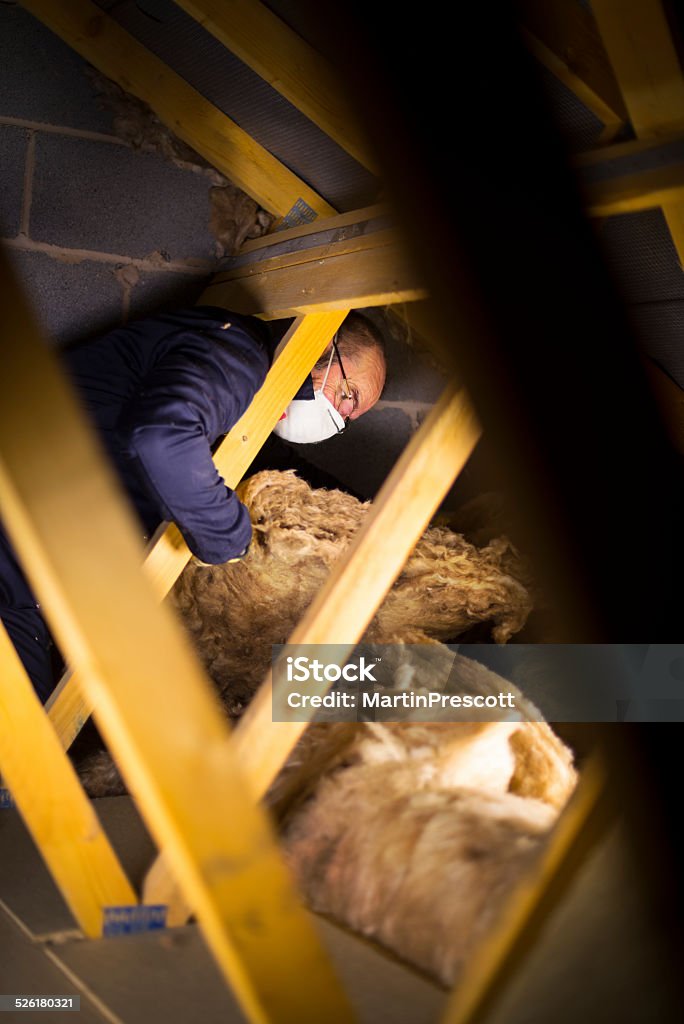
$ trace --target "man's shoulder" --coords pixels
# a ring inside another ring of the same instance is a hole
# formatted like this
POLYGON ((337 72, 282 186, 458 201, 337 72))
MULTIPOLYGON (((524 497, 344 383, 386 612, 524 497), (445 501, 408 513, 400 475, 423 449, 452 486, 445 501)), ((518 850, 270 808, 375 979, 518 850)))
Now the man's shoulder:
POLYGON ((182 333, 184 329, 190 332, 195 331, 202 335, 210 335, 218 340, 229 339, 236 334, 245 335, 250 339, 270 353, 272 348, 272 335, 266 323, 254 317, 214 306, 194 306, 173 310, 153 318, 155 322, 161 321, 167 324, 172 331, 182 333))

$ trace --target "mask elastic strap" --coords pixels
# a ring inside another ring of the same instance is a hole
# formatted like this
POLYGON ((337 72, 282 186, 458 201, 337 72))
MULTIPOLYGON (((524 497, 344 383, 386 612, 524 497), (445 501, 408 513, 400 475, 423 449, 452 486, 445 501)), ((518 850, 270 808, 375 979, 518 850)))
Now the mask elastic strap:
POLYGON ((334 344, 337 338, 337 331, 334 336, 333 341, 331 344, 331 352, 329 360, 323 380, 320 388, 321 392, 324 390, 335 353, 334 344))

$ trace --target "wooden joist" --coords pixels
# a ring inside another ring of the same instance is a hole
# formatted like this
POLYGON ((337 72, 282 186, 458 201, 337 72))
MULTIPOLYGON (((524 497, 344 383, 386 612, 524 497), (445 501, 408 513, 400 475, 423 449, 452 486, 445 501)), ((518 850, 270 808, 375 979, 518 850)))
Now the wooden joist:
POLYGON ((150 105, 161 121, 264 208, 294 224, 335 212, 332 207, 221 111, 212 104, 89 0, 22 0, 22 5, 102 73, 119 84, 122 88, 150 105))
POLYGON ((572 155, 572 163, 583 173, 587 168, 598 165, 616 166, 618 161, 623 166, 632 170, 639 170, 673 162, 678 151, 684 154, 684 131, 671 134, 632 139, 608 146, 603 146, 572 155))
POLYGON ((519 7, 523 33, 528 47, 538 60, 574 93, 580 101, 606 125, 619 126, 628 119, 626 107, 592 15, 576 0, 522 0, 519 7))
MULTIPOLYGON (((684 130, 684 77, 661 0, 594 0, 592 9, 621 90, 635 132, 640 139, 667 136, 684 130)), ((669 199, 666 194, 663 210, 680 262, 684 265, 684 204, 669 199)))
POLYGON ((587 211, 591 216, 602 217, 648 209, 659 206, 676 205, 684 202, 684 161, 677 163, 621 175, 589 183, 585 187, 587 211))
POLYGON ((140 568, 141 555, 136 526, 83 414, 72 396, 54 354, 41 340, 5 259, 0 256, 0 281, 14 301, 2 305, 3 373, 0 377, 0 504, 5 525, 57 639, 98 708, 98 724, 118 762, 150 832, 169 858, 174 872, 190 896, 206 940, 250 1021, 348 1021, 354 1017, 308 918, 299 905, 267 819, 248 794, 227 725, 203 673, 171 611, 160 603, 140 568), (26 401, 37 393, 41 401, 26 401))
MULTIPOLYGON (((221 443, 214 458, 218 470, 232 489, 237 486, 283 411, 327 345, 344 318, 346 311, 322 314, 314 314, 300 319, 291 326, 285 339, 285 344, 249 408, 221 443)), ((168 594, 190 558, 190 552, 175 524, 163 524, 157 532, 144 562, 144 568, 160 601, 168 594)), ((63 746, 69 747, 92 712, 92 705, 77 676, 67 673, 46 705, 51 722, 63 746)))
POLYGON ((101 935, 104 907, 134 906, 138 900, 63 749, 50 724, 5 630, 0 622, 0 767, 4 780, 54 880, 84 935, 94 937, 101 935))
POLYGON ((328 63, 259 0, 175 0, 178 4, 223 44, 359 162, 371 171, 375 171, 375 165, 354 114, 346 102, 343 86, 328 63))
POLYGON ((380 204, 363 209, 320 219, 314 222, 268 234, 246 242, 237 255, 223 261, 222 269, 213 281, 231 280, 277 266, 292 265, 300 253, 302 262, 315 258, 305 254, 310 250, 324 253, 332 243, 348 243, 338 251, 347 252, 363 246, 363 241, 370 236, 378 237, 381 232, 390 230, 393 222, 388 208, 380 204))
POLYGON ((427 295, 418 275, 396 233, 388 227, 386 218, 373 216, 340 228, 323 226, 321 231, 312 230, 316 225, 289 232, 289 239, 280 242, 279 235, 271 236, 272 242, 234 258, 226 272, 219 273, 202 295, 199 302, 273 319, 310 313, 417 300, 427 295))
POLYGON ((213 305, 217 304, 244 314, 254 314, 264 308, 266 319, 277 319, 311 313, 412 301, 426 296, 408 257, 391 244, 356 251, 350 254, 336 254, 334 250, 310 263, 263 272, 231 282, 213 284, 203 293, 201 301, 213 305))

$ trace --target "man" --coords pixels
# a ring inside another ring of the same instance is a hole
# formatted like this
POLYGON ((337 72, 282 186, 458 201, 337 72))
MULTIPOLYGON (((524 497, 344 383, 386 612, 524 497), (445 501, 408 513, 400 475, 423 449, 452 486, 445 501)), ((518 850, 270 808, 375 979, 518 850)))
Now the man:
MULTIPOLYGON (((264 380, 272 360, 277 337, 266 323, 215 307, 199 306, 137 321, 63 353, 65 363, 138 514, 146 540, 162 520, 175 521, 194 556, 212 565, 244 557, 251 539, 250 517, 234 492, 227 488, 213 463, 212 450, 246 410, 264 380)), ((317 441, 343 429, 347 419, 357 419, 379 399, 386 375, 382 338, 369 320, 352 312, 284 414, 277 431, 286 439, 297 442, 317 441)), ((55 685, 49 630, 6 537, 0 528, 0 615, 41 700, 46 700, 55 685)))

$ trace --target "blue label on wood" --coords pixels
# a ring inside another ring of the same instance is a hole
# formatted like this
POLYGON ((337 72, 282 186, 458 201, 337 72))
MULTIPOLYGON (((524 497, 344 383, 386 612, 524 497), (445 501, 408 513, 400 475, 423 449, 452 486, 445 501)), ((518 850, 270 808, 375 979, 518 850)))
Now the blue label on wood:
POLYGON ((0 808, 13 808, 15 805, 10 793, 7 789, 0 788, 0 808))
POLYGON ((140 933, 155 930, 160 930, 166 927, 167 905, 153 905, 151 906, 129 906, 107 907, 103 908, 103 935, 107 937, 140 933))
POLYGON ((303 199, 299 198, 284 217, 278 226, 278 230, 294 227, 313 222, 317 218, 317 214, 303 199))

